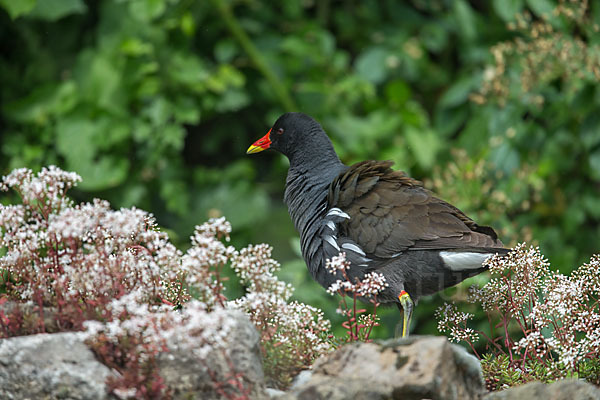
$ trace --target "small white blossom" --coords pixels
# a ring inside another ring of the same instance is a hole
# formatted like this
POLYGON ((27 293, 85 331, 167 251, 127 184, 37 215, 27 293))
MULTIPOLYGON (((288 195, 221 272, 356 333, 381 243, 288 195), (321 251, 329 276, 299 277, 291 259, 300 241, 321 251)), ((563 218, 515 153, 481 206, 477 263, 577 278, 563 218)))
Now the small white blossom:
POLYGON ((327 271, 335 275, 337 271, 344 271, 350 269, 350 262, 346 260, 346 253, 342 252, 337 256, 331 258, 326 261, 326 267, 327 271))

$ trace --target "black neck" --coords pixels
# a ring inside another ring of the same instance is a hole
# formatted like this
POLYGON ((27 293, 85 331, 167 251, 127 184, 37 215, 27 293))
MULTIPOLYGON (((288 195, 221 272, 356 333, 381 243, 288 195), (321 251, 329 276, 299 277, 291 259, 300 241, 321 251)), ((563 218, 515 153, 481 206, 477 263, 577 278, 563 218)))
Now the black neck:
POLYGON ((347 168, 334 153, 335 157, 326 158, 318 157, 321 161, 317 163, 317 157, 305 161, 301 163, 291 163, 287 177, 284 201, 288 207, 288 210, 296 228, 300 235, 302 253, 311 273, 316 276, 316 269, 322 264, 323 260, 315 260, 321 253, 319 249, 321 241, 317 234, 322 220, 326 213, 328 188, 333 179, 347 168))
POLYGON ((330 140, 319 124, 315 123, 301 135, 296 136, 287 146, 285 153, 290 162, 290 169, 302 174, 322 175, 320 174, 328 169, 338 167, 342 164, 330 140))

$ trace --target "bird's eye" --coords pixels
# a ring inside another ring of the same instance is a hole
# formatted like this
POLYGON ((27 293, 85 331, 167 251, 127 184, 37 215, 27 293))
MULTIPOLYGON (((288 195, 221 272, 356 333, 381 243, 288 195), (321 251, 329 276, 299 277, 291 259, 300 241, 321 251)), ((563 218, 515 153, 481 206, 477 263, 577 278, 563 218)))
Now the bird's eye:
POLYGON ((280 135, 284 133, 284 129, 283 128, 279 128, 277 131, 278 134, 280 135))

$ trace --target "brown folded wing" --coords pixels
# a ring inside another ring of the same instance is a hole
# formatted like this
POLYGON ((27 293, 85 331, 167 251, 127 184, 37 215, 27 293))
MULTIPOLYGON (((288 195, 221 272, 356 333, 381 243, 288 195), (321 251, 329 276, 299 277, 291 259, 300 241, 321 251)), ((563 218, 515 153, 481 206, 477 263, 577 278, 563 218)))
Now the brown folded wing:
POLYGON ((328 208, 338 207, 349 215, 350 219, 340 224, 339 229, 340 236, 345 236, 353 240, 369 255, 381 258, 392 257, 403 251, 429 249, 452 250, 452 249, 487 250, 504 247, 491 228, 478 225, 458 209, 450 204, 433 196, 431 192, 422 187, 421 183, 407 176, 404 172, 391 170, 392 161, 365 161, 352 166, 333 181, 330 186, 328 196, 328 208))

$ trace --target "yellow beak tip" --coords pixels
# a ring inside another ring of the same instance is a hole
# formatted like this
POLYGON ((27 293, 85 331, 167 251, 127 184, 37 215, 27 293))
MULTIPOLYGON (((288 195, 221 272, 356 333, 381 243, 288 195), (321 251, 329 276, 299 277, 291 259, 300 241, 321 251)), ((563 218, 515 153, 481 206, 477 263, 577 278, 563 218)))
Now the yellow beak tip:
POLYGON ((258 146, 251 145, 248 149, 246 153, 247 154, 252 154, 260 152, 264 150, 264 149, 258 146))

